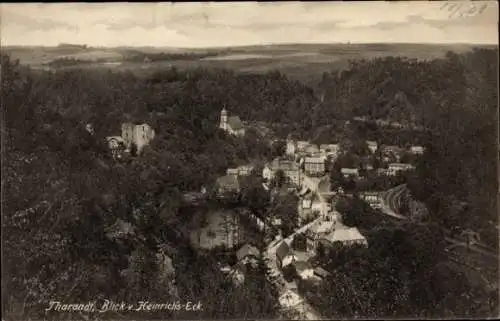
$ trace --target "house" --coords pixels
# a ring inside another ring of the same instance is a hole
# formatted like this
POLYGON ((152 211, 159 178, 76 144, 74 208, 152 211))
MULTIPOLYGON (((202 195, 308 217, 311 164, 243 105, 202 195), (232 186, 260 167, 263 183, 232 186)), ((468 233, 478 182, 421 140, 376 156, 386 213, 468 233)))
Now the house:
POLYGON ((287 139, 286 150, 286 154, 290 156, 294 156, 296 152, 297 147, 297 143, 293 140, 289 139, 287 139))
POLYGON ((142 124, 122 123, 122 137, 125 143, 126 149, 130 151, 134 145, 135 146, 137 154, 140 154, 145 146, 149 144, 155 137, 155 131, 147 124, 142 124))
POLYGON ((285 309, 289 309, 293 308, 297 306, 303 302, 303 300, 300 295, 296 292, 292 290, 287 288, 287 289, 279 298, 279 302, 281 307, 285 309))
POLYGON ((310 144, 308 141, 297 141, 296 144, 296 152, 304 152, 306 149, 310 144))
POLYGON ((424 152, 424 147, 420 146, 411 146, 410 149, 410 153, 414 154, 415 155, 422 155, 424 152))
POLYGON ((304 169, 306 173, 312 176, 316 176, 323 175, 325 172, 325 158, 323 157, 305 157, 304 162, 304 169))
POLYGON ((359 170, 356 168, 341 168, 341 173, 345 179, 350 177, 354 178, 358 178, 359 176, 359 170))
POLYGON ((280 245, 278 247, 276 251, 276 255, 277 263, 278 267, 282 269, 295 261, 296 259, 287 243, 283 240, 280 245))
POLYGON ((384 176, 390 176, 392 175, 390 170, 386 168, 378 168, 376 171, 377 175, 384 176))
POLYGON ((362 245, 367 246, 367 241, 365 237, 361 234, 357 228, 353 227, 352 228, 336 229, 324 237, 323 239, 332 245, 337 242, 341 243, 344 246, 349 246, 359 244, 357 245, 362 245))
POLYGON ((240 137, 245 135, 245 129, 243 124, 238 116, 232 116, 228 117, 228 115, 227 111, 224 107, 221 112, 219 129, 220 128, 228 133, 232 135, 239 136, 241 136, 240 137))
POLYGON ((254 166, 252 165, 242 165, 238 167, 237 166, 238 174, 238 175, 243 176, 249 176, 252 172, 254 168, 254 166))
POLYGON ((311 195, 302 199, 302 203, 301 201, 302 207, 304 209, 311 209, 312 207, 312 195, 311 195))
POLYGON ((398 175, 396 174, 401 171, 406 171, 413 170, 414 168, 414 166, 410 164, 402 163, 392 163, 388 165, 389 175, 392 176, 398 175))
POLYGON ((263 178, 269 181, 273 179, 275 175, 278 170, 282 170, 287 178, 288 178, 290 182, 296 185, 300 185, 300 174, 298 165, 294 162, 289 160, 283 160, 276 158, 269 164, 265 164, 262 174, 263 178))
POLYGON ((338 156, 338 155, 340 148, 338 144, 321 144, 319 148, 320 153, 327 156, 334 156, 334 157, 338 156))
POLYGON ((307 251, 315 253, 318 247, 320 240, 330 233, 335 227, 335 222, 331 221, 320 221, 317 223, 310 227, 305 233, 307 239, 306 243, 307 251))
POLYGON ((274 217, 271 222, 271 225, 276 226, 278 227, 282 225, 282 219, 280 218, 274 217))
POLYGON ((201 192, 191 191, 193 192, 188 192, 183 194, 183 199, 186 203, 194 205, 198 204, 206 198, 206 197, 205 193, 201 192))
POLYGON ((319 198, 320 197, 316 194, 313 194, 312 196, 311 209, 313 212, 317 212, 322 213, 323 211, 323 204, 319 198))
POLYGON ((363 192, 359 193, 360 198, 367 202, 371 207, 376 208, 380 208, 381 206, 381 198, 379 193, 377 192, 365 191, 367 192, 363 192))
POLYGON ((319 147, 318 146, 314 144, 311 144, 305 147, 305 152, 310 155, 318 154, 320 151, 319 147))
POLYGON ((322 214, 322 217, 324 221, 340 222, 341 222, 341 214, 335 210, 333 210, 331 205, 329 202, 328 206, 328 210, 327 212, 322 214))
POLYGON ((233 175, 228 175, 220 177, 216 180, 215 186, 216 190, 216 191, 219 196, 223 196, 226 193, 230 192, 235 193, 239 193, 240 191, 240 186, 239 181, 237 176, 233 175))
POLYGON ((381 149, 381 155, 384 162, 388 162, 392 160, 399 162, 403 154, 403 149, 397 146, 396 146, 390 145, 392 146, 383 146, 381 149))
POLYGON ((244 283, 246 270, 246 264, 242 262, 238 262, 234 267, 231 267, 227 265, 223 266, 219 266, 219 270, 225 274, 232 279, 233 283, 237 286, 238 286, 244 283))
POLYGON ((316 267, 314 270, 314 275, 322 279, 323 279, 331 275, 332 274, 323 268, 321 267, 316 267))
POLYGON ((377 151, 378 147, 378 145, 376 141, 366 141, 366 142, 368 149, 372 152, 370 153, 375 153, 377 151))
POLYGON ((109 136, 105 138, 111 151, 113 158, 117 159, 122 157, 123 153, 126 149, 126 145, 124 139, 120 136, 109 136))
POLYGON ((312 278, 314 274, 314 270, 312 266, 308 262, 304 261, 296 261, 292 263, 292 265, 296 272, 299 277, 304 280, 312 278))
POLYGON ((249 176, 251 173, 254 167, 251 165, 242 165, 235 168, 228 168, 226 172, 227 175, 246 176, 249 176))
POLYGON ((259 250, 255 247, 249 244, 246 244, 240 248, 236 253, 236 255, 238 262, 257 264, 257 260, 260 255, 260 254, 259 250))
POLYGON ((94 135, 95 132, 92 124, 88 123, 87 123, 85 127, 86 131, 92 135, 94 135))
POLYGON ((338 144, 322 144, 319 146, 319 150, 322 154, 326 155, 337 156, 339 152, 340 148, 338 144))

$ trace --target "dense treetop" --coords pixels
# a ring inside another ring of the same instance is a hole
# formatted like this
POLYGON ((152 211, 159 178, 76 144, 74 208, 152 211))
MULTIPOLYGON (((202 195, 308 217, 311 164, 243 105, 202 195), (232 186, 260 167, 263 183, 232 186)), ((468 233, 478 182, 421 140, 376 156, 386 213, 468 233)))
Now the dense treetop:
MULTIPOLYGON (((191 69, 183 72, 172 68, 146 78, 137 77, 130 72, 118 73, 96 69, 80 69, 52 72, 27 70, 6 56, 2 56, 2 105, 5 111, 2 136, 4 197, 3 212, 5 285, 2 289, 2 312, 23 309, 26 316, 43 317, 41 306, 54 297, 63 297, 70 301, 87 300, 102 295, 119 300, 139 300, 147 293, 149 299, 162 301, 177 296, 171 290, 174 277, 164 277, 162 263, 156 254, 164 252, 173 259, 175 267, 193 278, 176 278, 178 291, 198 297, 209 297, 208 293, 221 293, 201 318, 222 318, 238 310, 238 317, 274 317, 277 302, 265 303, 264 298, 277 297, 265 273, 251 273, 246 287, 235 289, 217 269, 213 260, 200 256, 190 247, 185 234, 184 218, 179 211, 182 193, 211 186, 216 177, 224 174, 227 167, 271 158, 276 154, 257 128, 249 128, 244 139, 230 137, 218 129, 219 113, 223 106, 246 122, 264 122, 283 137, 292 131, 303 138, 327 141, 349 137, 381 141, 397 136, 386 129, 360 126, 345 134, 343 122, 357 116, 392 119, 406 125, 417 124, 428 129, 419 135, 419 142, 428 149, 417 168, 417 175, 409 185, 413 195, 427 204, 436 223, 447 228, 456 225, 478 229, 485 241, 495 245, 497 177, 496 173, 497 79, 497 50, 482 50, 461 55, 449 54, 445 58, 429 61, 414 61, 391 57, 364 61, 353 61, 348 69, 339 73, 326 73, 319 88, 310 88, 277 72, 260 75, 241 75, 228 70, 191 69), (155 128, 157 137, 140 158, 127 158, 118 163, 111 158, 104 139, 107 135, 120 135, 120 126, 124 121, 147 122, 155 128), (107 231, 118 219, 131 223, 136 232, 120 239, 107 237, 107 231), (454 211, 456 200, 468 202, 467 212, 454 211), (87 123, 93 123, 95 134, 91 135, 84 129, 87 123), (324 93, 322 102, 314 92, 324 93), (251 308, 245 309, 248 297, 251 308)), ((446 275, 446 268, 436 263, 432 255, 421 262, 405 261, 405 270, 397 275, 389 272, 395 262, 371 267, 385 276, 440 279, 446 275), (426 274, 427 264, 442 270, 426 274)), ((415 282, 409 289, 399 288, 388 298, 366 291, 363 284, 351 285, 368 300, 398 302, 414 291, 414 298, 433 292, 415 282)), ((421 308, 421 315, 427 316, 458 307, 446 301, 435 299, 428 302, 404 301, 400 312, 421 308), (434 304, 440 306, 435 312, 429 310, 434 304)), ((325 287, 349 281, 349 270, 367 273, 363 268, 384 256, 374 254, 346 264, 325 287)), ((334 313, 346 316, 376 312, 364 310, 364 305, 347 305, 334 313)), ((416 231, 410 242, 414 251, 425 251, 421 236, 432 231, 416 231)), ((390 143, 404 145, 412 142, 413 132, 408 132, 390 143)), ((248 189, 245 200, 261 199, 259 192, 248 189)), ((354 301, 359 294, 345 293, 346 304, 354 301)), ((264 212, 264 203, 252 209, 256 213, 264 212)), ((404 253, 400 252, 388 256, 395 261, 404 253)), ((394 239, 405 234, 394 232, 394 239)), ((469 312, 484 308, 473 306, 469 312)))

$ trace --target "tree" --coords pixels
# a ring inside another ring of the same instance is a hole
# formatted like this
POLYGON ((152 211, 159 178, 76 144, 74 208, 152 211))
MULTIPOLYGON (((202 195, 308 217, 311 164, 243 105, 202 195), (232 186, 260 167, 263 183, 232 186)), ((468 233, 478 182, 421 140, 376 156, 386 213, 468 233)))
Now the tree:
POLYGON ((283 187, 287 180, 287 178, 283 170, 282 169, 278 169, 275 174, 271 183, 271 186, 279 188, 283 187))
POLYGON ((278 141, 274 141, 272 145, 272 150, 271 154, 273 158, 277 157, 281 157, 285 154, 286 150, 286 142, 283 140, 276 140, 278 141))
POLYGON ((298 213, 297 205, 299 201, 298 197, 292 194, 288 194, 283 196, 279 196, 275 198, 269 213, 272 213, 273 217, 281 220, 281 228, 282 232, 285 237, 289 235, 297 228, 299 216, 298 213))
POLYGON ((264 218, 264 214, 270 201, 270 197, 267 191, 263 187, 258 177, 254 177, 250 176, 247 180, 244 181, 241 194, 242 194, 242 202, 258 217, 262 219, 264 218))

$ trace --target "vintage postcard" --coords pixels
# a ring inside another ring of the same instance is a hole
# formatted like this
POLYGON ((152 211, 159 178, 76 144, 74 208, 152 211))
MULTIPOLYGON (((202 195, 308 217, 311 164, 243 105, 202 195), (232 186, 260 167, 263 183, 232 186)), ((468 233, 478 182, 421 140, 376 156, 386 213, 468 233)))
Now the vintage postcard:
POLYGON ((498 118, 498 3, 494 1, 370 2, 29 3, 0 4, 1 67, 2 243, 2 320, 212 320, 428 319, 499 318, 498 118))

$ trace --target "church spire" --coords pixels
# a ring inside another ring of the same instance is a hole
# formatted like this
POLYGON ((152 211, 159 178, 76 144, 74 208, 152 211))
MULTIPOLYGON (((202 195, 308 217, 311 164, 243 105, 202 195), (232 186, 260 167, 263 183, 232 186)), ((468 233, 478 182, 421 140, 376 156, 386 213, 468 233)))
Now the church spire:
POLYGON ((227 130, 227 111, 224 105, 223 108, 221 112, 220 121, 220 125, 219 127, 224 130, 227 130))

